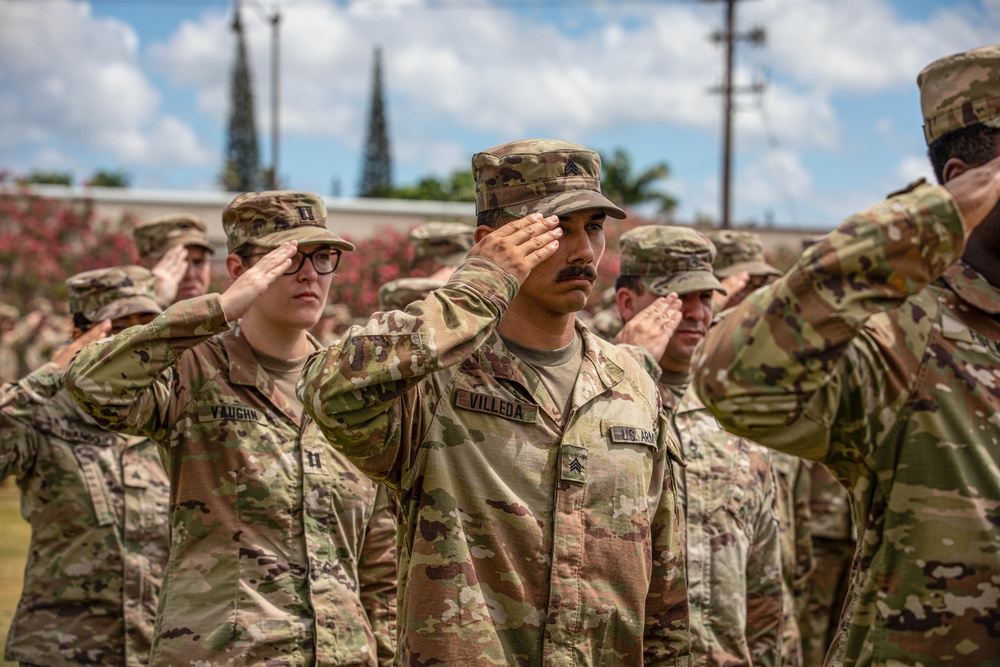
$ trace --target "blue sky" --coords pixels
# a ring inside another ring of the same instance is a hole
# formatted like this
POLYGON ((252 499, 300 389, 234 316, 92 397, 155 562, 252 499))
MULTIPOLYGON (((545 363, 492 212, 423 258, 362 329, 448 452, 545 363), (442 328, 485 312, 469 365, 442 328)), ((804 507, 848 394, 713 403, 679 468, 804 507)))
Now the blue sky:
MULTIPOLYGON (((708 35, 722 26, 723 3, 690 1, 404 0, 245 0, 244 16, 252 62, 262 160, 270 163, 270 34, 265 14, 281 11, 281 140, 279 172, 284 186, 330 194, 335 181, 348 197, 356 192, 367 123, 373 48, 383 47, 389 130, 397 185, 467 167, 473 152, 515 139, 538 135, 575 141, 606 153, 624 147, 639 168, 664 160, 673 171, 661 188, 679 200, 678 221, 719 217, 721 100, 707 90, 721 81, 723 54, 708 35)), ((734 222, 824 229, 918 176, 928 176, 915 78, 921 67, 940 56, 992 42, 1000 32, 1000 0, 744 0, 737 7, 738 28, 765 27, 768 42, 761 48, 739 47, 737 83, 767 82, 763 96, 741 96, 735 127, 734 222)), ((231 2, 220 0, 0 0, 0 167, 18 175, 36 169, 72 172, 78 184, 99 169, 120 169, 131 175, 135 188, 215 189, 222 162, 234 45, 231 2)))

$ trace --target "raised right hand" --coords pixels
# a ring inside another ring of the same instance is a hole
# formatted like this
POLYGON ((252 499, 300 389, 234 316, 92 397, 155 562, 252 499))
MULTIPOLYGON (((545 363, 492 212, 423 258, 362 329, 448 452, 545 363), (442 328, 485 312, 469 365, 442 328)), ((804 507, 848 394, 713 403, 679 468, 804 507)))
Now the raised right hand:
POLYGON ((176 297, 179 286, 187 270, 187 251, 184 245, 175 245, 167 250, 162 257, 150 270, 155 279, 154 288, 157 302, 164 306, 172 304, 176 297))
POLYGON ((522 284, 533 268, 555 253, 558 247, 558 240, 563 234, 557 215, 544 218, 541 214, 533 213, 525 217, 508 223, 488 233, 468 252, 469 256, 477 256, 492 260, 512 274, 522 284))
POLYGON ((289 241, 262 256, 253 266, 244 270, 235 281, 221 296, 222 307, 228 322, 235 322, 247 312, 259 296, 286 271, 291 267, 291 259, 297 251, 297 242, 289 241))
POLYGON ((627 322, 615 337, 614 343, 635 345, 646 349, 657 361, 661 359, 671 338, 682 318, 682 303, 677 294, 671 293, 667 296, 658 298, 627 322))

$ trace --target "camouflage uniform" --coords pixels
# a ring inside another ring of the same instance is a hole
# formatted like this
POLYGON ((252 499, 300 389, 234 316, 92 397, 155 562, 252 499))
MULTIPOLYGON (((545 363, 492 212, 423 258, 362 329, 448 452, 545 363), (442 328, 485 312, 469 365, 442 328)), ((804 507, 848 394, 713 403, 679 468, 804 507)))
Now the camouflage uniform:
POLYGON ((807 665, 821 664, 832 642, 840 622, 841 614, 848 591, 852 563, 856 549, 856 539, 849 498, 846 490, 823 465, 808 462, 810 481, 810 524, 815 566, 808 579, 807 588, 800 610, 800 625, 802 632, 803 655, 807 665))
MULTIPOLYGON (((512 353, 494 329, 518 290, 518 282, 498 265, 482 257, 469 257, 445 285, 403 311, 377 312, 364 327, 351 328, 341 341, 308 363, 299 391, 304 404, 336 446, 369 475, 398 492, 401 502, 399 663, 403 665, 689 665, 686 603, 671 458, 676 456, 661 419, 656 387, 628 358, 578 325, 584 354, 568 414, 557 407, 536 372, 512 353)), ((542 140, 507 145, 473 158, 479 192, 494 203, 477 209, 504 207, 516 218, 532 210, 563 212, 562 205, 586 209, 605 206, 599 192, 599 157, 577 145, 542 140), (506 167, 512 191, 496 192, 485 180, 506 167), (503 156, 523 148, 527 157, 515 165, 503 156)))
MULTIPOLYGON (((680 494, 686 517, 685 549, 694 664, 703 666, 754 665, 778 665, 784 611, 778 519, 775 511, 776 483, 767 451, 751 442, 725 432, 690 387, 690 375, 661 374, 658 366, 654 372, 672 428, 682 447, 685 465, 681 475, 680 494)), ((658 295, 723 289, 712 273, 713 246, 703 235, 691 229, 658 225, 637 227, 621 236, 621 275, 640 276, 645 288, 658 295)), ((647 371, 659 363, 642 350, 647 371)), ((634 355, 638 348, 621 346, 634 355)))
POLYGON ((20 356, 13 340, 14 333, 20 314, 17 308, 9 304, 0 302, 0 318, 3 322, 4 328, 0 333, 0 382, 15 382, 20 376, 20 356))
MULTIPOLYGON (((782 664, 786 667, 818 664, 822 660, 804 660, 802 638, 798 615, 807 594, 807 580, 814 567, 810 528, 810 479, 803 460, 780 452, 769 455, 777 483, 776 508, 779 524, 783 580, 784 614, 782 640, 782 664)), ((717 253, 712 265, 716 277, 723 279, 741 272, 747 272, 751 277, 764 276, 771 280, 783 274, 780 270, 767 263, 762 239, 758 233, 744 230, 711 230, 705 234, 715 245, 717 253)), ((731 297, 728 306, 735 305, 731 297)))
MULTIPOLYGON (((1000 410, 996 371, 1000 354, 1000 291, 960 258, 967 239, 963 219, 952 197, 942 188, 920 185, 852 217, 809 250, 784 279, 754 294, 710 333, 696 377, 700 393, 726 427, 780 450, 822 462, 849 491, 859 533, 850 597, 828 665, 995 665, 1000 652, 997 608, 1000 597, 1000 483, 996 417, 1000 410)), ((1000 126, 996 92, 1000 47, 991 47, 933 63, 919 78, 929 139, 973 122, 981 113, 1000 126)))
MULTIPOLYGON (((5 659, 39 665, 148 665, 157 603, 169 546, 167 515, 168 483, 154 444, 144 438, 124 437, 102 429, 78 408, 64 389, 62 368, 50 362, 16 383, 0 389, 0 477, 14 476, 21 490, 22 512, 31 525, 31 540, 21 598, 8 637, 5 659)), ((152 276, 141 267, 118 267, 79 274, 67 281, 73 295, 75 312, 92 311, 92 321, 140 312, 159 312, 152 295, 152 276)))
MULTIPOLYGON (((300 418, 260 364, 239 327, 227 324, 218 294, 212 294, 176 303, 150 324, 82 350, 71 365, 66 380, 76 400, 101 423, 118 431, 145 434, 159 444, 170 478, 172 543, 151 662, 166 665, 388 665, 394 650, 395 586, 395 521, 388 497, 330 446, 311 419, 300 418)), ((232 250, 246 243, 279 243, 294 235, 296 224, 307 226, 298 237, 350 246, 324 228, 325 214, 319 197, 284 193, 259 193, 237 197, 223 216, 232 250)))

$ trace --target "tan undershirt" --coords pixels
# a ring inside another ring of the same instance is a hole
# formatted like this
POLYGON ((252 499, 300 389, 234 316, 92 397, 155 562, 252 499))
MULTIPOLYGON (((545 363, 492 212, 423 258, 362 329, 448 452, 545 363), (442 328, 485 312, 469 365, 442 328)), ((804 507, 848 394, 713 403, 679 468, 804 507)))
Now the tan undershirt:
POLYGON ((532 369, 539 377, 565 421, 571 407, 573 390, 582 364, 582 340, 578 332, 574 332, 573 340, 565 347, 554 350, 544 350, 522 346, 502 337, 505 344, 511 352, 532 369))
POLYGON ((280 393, 286 398, 297 421, 301 421, 303 408, 295 393, 295 385, 307 360, 311 353, 302 356, 294 359, 283 359, 270 356, 252 348, 257 361, 268 374, 280 393))

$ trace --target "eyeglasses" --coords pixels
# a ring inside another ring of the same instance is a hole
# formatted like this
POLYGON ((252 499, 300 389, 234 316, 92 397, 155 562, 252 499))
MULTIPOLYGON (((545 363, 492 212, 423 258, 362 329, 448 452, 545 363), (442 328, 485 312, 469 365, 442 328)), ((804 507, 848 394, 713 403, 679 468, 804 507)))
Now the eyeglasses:
MULTIPOLYGON (((334 272, 338 266, 342 254, 341 250, 325 248, 309 253, 298 251, 291 258, 292 262, 290 270, 285 271, 283 275, 295 275, 303 266, 307 257, 318 275, 326 275, 334 272)), ((269 253, 258 253, 245 255, 246 258, 261 257, 269 253)))

